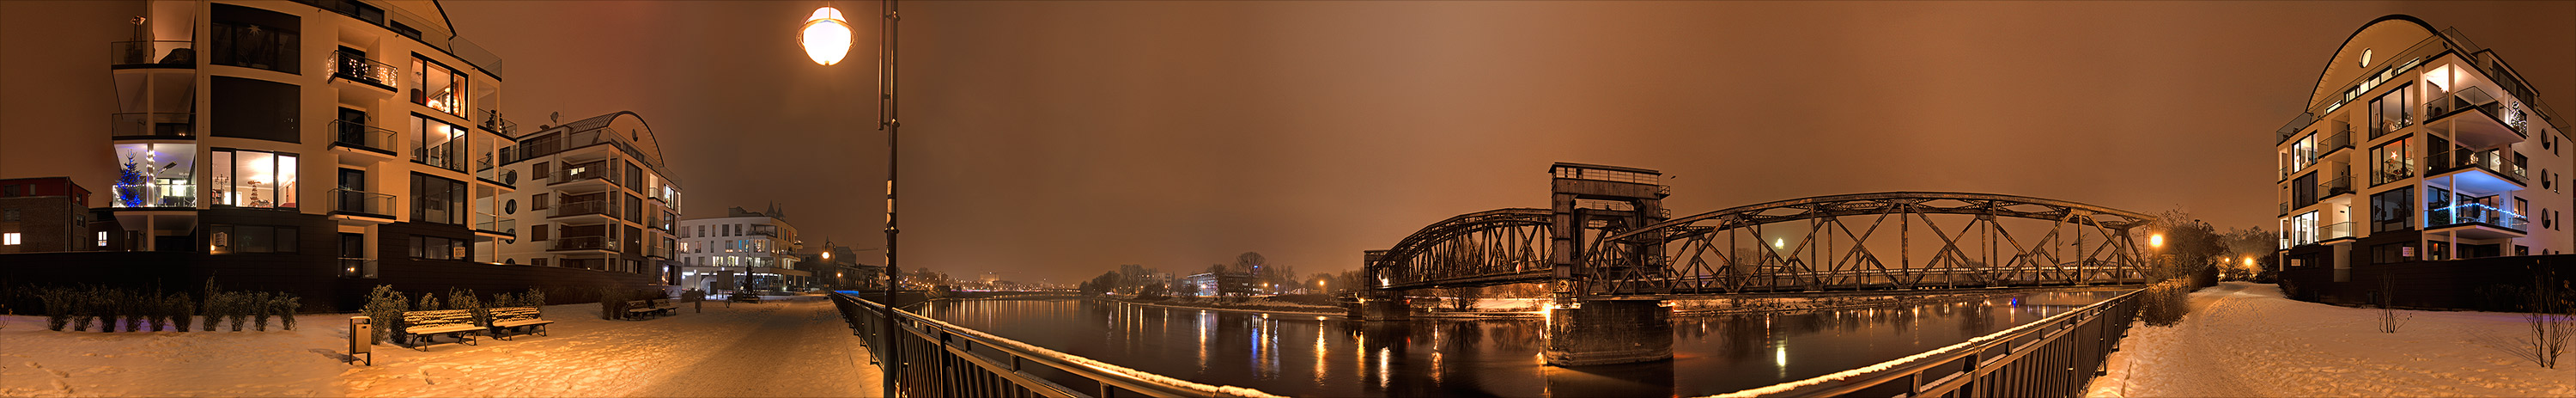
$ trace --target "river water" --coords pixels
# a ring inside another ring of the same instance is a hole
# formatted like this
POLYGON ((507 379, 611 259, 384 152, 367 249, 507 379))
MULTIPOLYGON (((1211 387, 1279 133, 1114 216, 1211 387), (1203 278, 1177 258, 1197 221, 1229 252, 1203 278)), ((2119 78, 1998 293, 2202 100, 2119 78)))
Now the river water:
POLYGON ((1674 316, 1674 361, 1569 368, 1544 365, 1540 360, 1544 320, 1418 320, 1398 322, 1360 322, 1341 319, 1172 308, 1083 300, 972 300, 931 302, 915 310, 926 316, 1050 349, 1200 383, 1248 387, 1275 394, 1306 397, 1371 396, 1689 396, 1718 394, 1824 375, 1932 350, 2111 298, 2116 291, 2014 293, 1924 304, 1784 313, 1674 316))

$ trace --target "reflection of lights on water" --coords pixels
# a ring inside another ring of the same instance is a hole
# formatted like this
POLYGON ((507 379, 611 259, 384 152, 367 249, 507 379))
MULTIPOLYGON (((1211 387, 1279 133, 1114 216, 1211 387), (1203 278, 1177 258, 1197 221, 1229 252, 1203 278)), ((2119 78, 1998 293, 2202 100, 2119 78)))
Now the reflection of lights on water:
POLYGON ((1389 348, 1381 347, 1377 354, 1378 364, 1377 362, 1378 380, 1381 388, 1388 387, 1390 380, 1390 362, 1391 352, 1389 348))
POLYGON ((1775 345, 1775 361, 1778 371, 1778 377, 1785 378, 1787 369, 1787 359, 1785 342, 1775 345))

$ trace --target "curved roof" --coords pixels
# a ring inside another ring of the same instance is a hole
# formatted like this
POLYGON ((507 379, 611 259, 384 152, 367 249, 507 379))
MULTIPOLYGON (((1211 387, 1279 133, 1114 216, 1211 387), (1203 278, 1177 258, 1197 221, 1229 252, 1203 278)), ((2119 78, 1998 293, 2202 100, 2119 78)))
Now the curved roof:
POLYGON ((2374 19, 2355 31, 2330 57, 2308 102, 2312 106, 2332 95, 2338 95, 2352 82, 2397 56, 2402 52, 2430 38, 2440 37, 2439 30, 2417 18, 2402 14, 2392 14, 2374 19), (2375 55, 2368 65, 2362 65, 2361 58, 2366 50, 2375 55))
POLYGON ((557 127, 569 132, 578 132, 602 128, 608 128, 618 132, 618 136, 631 144, 649 164, 658 167, 665 164, 658 142, 647 123, 637 113, 630 111, 620 111, 566 123, 557 127))

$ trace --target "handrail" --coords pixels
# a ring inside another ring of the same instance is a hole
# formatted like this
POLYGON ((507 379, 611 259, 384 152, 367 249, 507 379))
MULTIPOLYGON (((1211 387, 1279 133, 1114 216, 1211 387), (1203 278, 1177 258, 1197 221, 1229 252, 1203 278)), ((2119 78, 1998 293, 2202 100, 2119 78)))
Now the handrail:
POLYGON ((332 120, 329 126, 336 136, 332 144, 345 147, 371 149, 389 153, 395 152, 394 130, 371 126, 361 122, 353 122, 346 120, 332 120))
POLYGON ((1784 396, 1926 396, 2077 395, 2088 381, 2097 374, 2108 354, 2118 349, 2118 342, 2137 315, 2143 289, 2125 293, 2108 300, 1942 348, 1865 367, 1807 379, 1718 395, 1722 397, 1784 396), (2044 361, 2048 370, 2026 360, 2044 361))
POLYGON ((357 53, 346 51, 333 51, 338 62, 334 62, 332 77, 350 80, 391 90, 395 89, 400 76, 399 68, 387 63, 371 59, 357 53))
POLYGON ((193 137, 194 114, 185 112, 153 112, 151 113, 112 113, 111 131, 112 137, 193 137))
POLYGON ((898 377, 909 396, 1005 395, 1009 396, 1098 397, 1137 395, 1160 397, 1278 397, 1255 389, 1204 384, 1144 372, 1052 350, 931 319, 906 311, 888 309, 883 305, 837 291, 829 295, 845 318, 877 357, 889 377, 898 377), (1024 370, 1030 364, 1041 365, 1097 383, 1097 388, 1087 391, 1058 384, 1024 370), (902 363, 884 360, 888 336, 881 335, 888 312, 894 313, 895 323, 901 330, 902 363))
POLYGON ((193 48, 194 42, 183 40, 159 40, 155 41, 122 41, 110 43, 110 63, 113 68, 196 68, 195 53, 193 48))

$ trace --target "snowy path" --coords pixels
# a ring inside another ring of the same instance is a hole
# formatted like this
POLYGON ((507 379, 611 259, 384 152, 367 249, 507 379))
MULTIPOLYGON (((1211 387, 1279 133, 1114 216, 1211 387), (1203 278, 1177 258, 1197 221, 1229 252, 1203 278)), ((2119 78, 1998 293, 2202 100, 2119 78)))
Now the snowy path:
POLYGON ((2521 326, 2519 314, 2468 312, 2400 311, 2414 317, 2396 334, 2379 333, 2377 311, 2286 300, 2275 286, 2232 282, 2191 294, 2192 314, 2175 327, 2136 326, 2123 344, 2124 350, 2109 357, 2110 373, 2093 381, 2087 395, 2107 397, 2316 396, 2576 396, 2576 369, 2543 369, 2490 348, 2471 336, 2503 334, 2521 326))
POLYGON ((341 363, 346 347, 346 314, 301 315, 297 331, 233 332, 76 333, 44 331, 42 317, 0 316, 0 396, 874 396, 880 382, 866 352, 819 297, 797 297, 761 304, 711 304, 701 314, 685 308, 678 315, 642 321, 600 320, 596 304, 548 306, 545 318, 556 321, 549 336, 520 336, 508 341, 484 339, 478 345, 438 344, 425 353, 390 345, 375 345, 375 367, 341 363))

